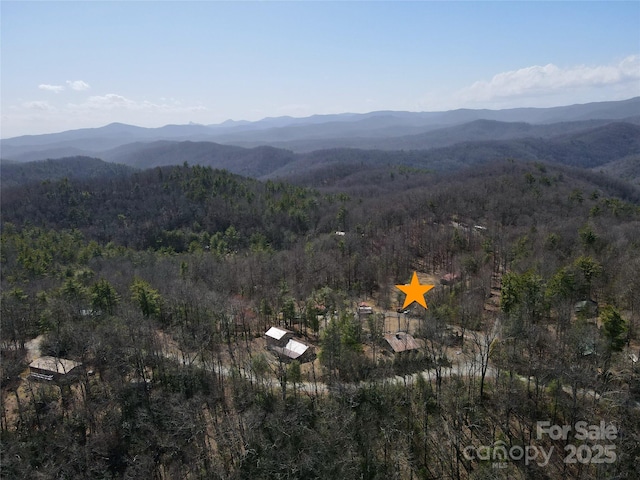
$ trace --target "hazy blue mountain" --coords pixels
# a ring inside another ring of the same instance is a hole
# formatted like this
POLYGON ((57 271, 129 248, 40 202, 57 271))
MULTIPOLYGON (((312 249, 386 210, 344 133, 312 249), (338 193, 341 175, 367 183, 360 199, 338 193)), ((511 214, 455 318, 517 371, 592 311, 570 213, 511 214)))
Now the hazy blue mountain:
POLYGON ((219 144, 211 142, 198 142, 186 141, 182 142, 159 141, 150 143, 138 143, 125 145, 106 152, 101 156, 107 161, 120 163, 139 168, 149 168, 159 166, 182 165, 184 162, 228 170, 234 173, 255 177, 259 177, 268 174, 274 170, 296 160, 296 155, 292 152, 267 146, 258 147, 249 149, 240 147, 219 144))
POLYGON ((402 165, 438 171, 451 171, 505 159, 514 159, 526 161, 541 161, 569 165, 584 168, 601 167, 624 158, 640 154, 640 126, 627 123, 610 123, 602 126, 548 138, 535 138, 531 137, 508 140, 474 141, 457 143, 451 146, 426 150, 385 151, 379 150, 341 149, 320 150, 300 155, 297 162, 288 164, 271 173, 269 177, 302 178, 307 179, 315 175, 320 183, 322 178, 330 179, 343 174, 357 172, 383 165, 402 165))
POLYGON ((363 167, 380 164, 402 164, 442 170, 448 170, 504 158, 515 158, 525 160, 540 160, 589 168, 605 164, 640 152, 640 126, 628 123, 614 122, 590 128, 579 129, 575 124, 566 124, 564 130, 569 132, 561 135, 551 136, 553 129, 547 131, 525 124, 497 124, 493 122, 482 121, 460 127, 458 132, 438 135, 434 135, 432 143, 435 147, 438 141, 454 143, 440 148, 396 150, 337 148, 296 154, 289 150, 267 147, 244 148, 207 142, 162 142, 129 144, 107 152, 103 155, 103 159, 142 168, 181 164, 185 162, 227 169, 235 173, 256 177, 291 176, 332 165, 354 164, 363 167), (454 141, 463 138, 485 137, 484 132, 494 130, 506 140, 454 141), (519 136, 519 132, 528 133, 536 132, 540 135, 509 139, 511 135, 519 136))
MULTIPOLYGON (((395 149, 408 148, 434 148, 427 144, 429 139, 423 140, 407 137, 480 120, 526 123, 537 125, 595 120, 624 120, 630 117, 637 117, 640 110, 640 97, 620 102, 604 102, 564 107, 544 108, 525 108, 502 110, 475 110, 463 109, 445 112, 394 112, 384 111, 360 114, 327 115, 296 119, 287 118, 282 125, 269 128, 262 128, 272 122, 256 122, 253 128, 246 127, 240 131, 217 132, 212 135, 216 142, 246 146, 253 146, 265 144, 297 151, 311 151, 316 149, 341 147, 395 149)), ((563 130, 548 133, 542 136, 562 134, 563 130)), ((474 139, 460 139, 450 143, 474 139)))
MULTIPOLYGON (((102 160, 142 169, 170 165, 195 164, 228 170, 234 173, 257 178, 297 178, 314 176, 330 179, 342 173, 351 173, 385 165, 401 165, 439 171, 449 171, 509 158, 527 161, 542 161, 586 168, 605 168, 607 164, 640 154, 640 126, 632 123, 596 121, 576 122, 548 125, 534 125, 523 123, 509 123, 481 120, 416 136, 417 143, 406 141, 405 145, 418 145, 432 148, 412 148, 391 150, 343 148, 322 149, 306 153, 295 153, 290 150, 266 146, 247 148, 210 142, 176 141, 134 142, 105 151, 100 154, 102 160), (562 135, 551 135, 560 131, 562 135)), ((83 162, 96 161, 85 157, 76 157, 76 169, 83 162)))
MULTIPOLYGON (((614 102, 604 102, 549 108, 524 108, 501 110, 473 110, 465 109, 443 112, 403 112, 383 111, 360 114, 351 113, 313 116, 304 118, 283 117, 269 118, 254 122, 229 121, 216 125, 169 125, 158 128, 145 128, 117 123, 98 128, 88 128, 52 134, 24 136, 1 140, 0 145, 3 159, 26 160, 52 158, 56 155, 74 153, 89 153, 94 156, 111 149, 131 143, 165 140, 182 141, 202 141, 249 146, 269 145, 307 151, 318 148, 350 147, 392 149, 405 148, 434 148, 425 144, 431 143, 436 146, 444 146, 447 142, 434 142, 432 137, 421 138, 401 138, 416 135, 423 135, 438 129, 461 125, 479 120, 526 123, 536 125, 595 120, 621 120, 638 115, 640 111, 640 96, 629 100, 614 102), (395 139, 386 145, 384 139, 395 139)), ((493 137, 473 138, 457 138, 451 131, 449 143, 481 139, 497 139, 493 137)), ((565 132, 557 130, 554 134, 565 132)))
MULTIPOLYGON (((297 152, 309 152, 322 149, 335 148, 350 148, 392 150, 415 149, 419 150, 444 147, 453 145, 457 143, 473 141, 506 140, 520 138, 548 138, 563 134, 576 132, 605 125, 612 122, 608 120, 592 120, 576 122, 566 122, 536 125, 522 122, 501 122, 493 120, 476 120, 471 122, 450 127, 439 128, 426 132, 422 131, 418 134, 398 136, 385 136, 380 133, 376 136, 366 137, 349 136, 332 138, 309 138, 284 141, 273 141, 268 143, 272 146, 291 150, 297 152)), ((256 146, 264 143, 263 142, 236 142, 237 145, 248 147, 256 146)), ((640 124, 640 117, 632 117, 624 121, 629 123, 640 124)))
POLYGON ((37 149, 25 151, 22 147, 2 147, 2 153, 3 157, 2 162, 6 162, 9 158, 16 162, 29 162, 78 156, 95 156, 96 152, 94 152, 73 147, 64 147, 66 146, 52 147, 42 146, 37 149))

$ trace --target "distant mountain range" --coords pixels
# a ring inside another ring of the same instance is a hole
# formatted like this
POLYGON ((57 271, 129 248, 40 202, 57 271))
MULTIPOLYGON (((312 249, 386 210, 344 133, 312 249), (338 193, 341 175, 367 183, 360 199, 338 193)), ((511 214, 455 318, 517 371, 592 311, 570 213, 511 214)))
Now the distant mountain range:
MULTIPOLYGON (((640 96, 629 100, 549 108, 526 108, 503 110, 457 110, 445 112, 374 112, 366 114, 317 115, 305 118, 277 117, 254 122, 227 122, 217 125, 170 125, 159 128, 145 128, 116 123, 99 128, 74 130, 52 134, 16 137, 0 141, 3 175, 9 173, 14 182, 13 170, 19 167, 6 162, 29 162, 68 157, 85 157, 141 168, 187 163, 206 165, 257 178, 297 177, 340 165, 344 168, 379 164, 400 164, 438 170, 449 170, 505 158, 547 161, 588 168, 595 168, 632 179, 637 178, 637 163, 640 156, 640 96)), ((33 178, 41 178, 45 171, 53 172, 54 166, 40 164, 33 178)))

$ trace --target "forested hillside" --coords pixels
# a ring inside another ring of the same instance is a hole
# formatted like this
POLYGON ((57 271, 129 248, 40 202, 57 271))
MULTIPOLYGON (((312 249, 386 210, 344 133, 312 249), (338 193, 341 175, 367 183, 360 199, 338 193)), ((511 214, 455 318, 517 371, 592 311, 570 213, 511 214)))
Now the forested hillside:
POLYGON ((538 126, 534 130, 541 134, 546 131, 546 138, 520 137, 531 130, 524 124, 505 124, 481 121, 455 128, 455 132, 440 131, 418 149, 411 149, 412 142, 399 143, 407 148, 393 151, 338 148, 302 153, 266 146, 245 148, 208 142, 179 142, 163 141, 127 144, 100 154, 102 159, 116 164, 106 163, 94 158, 78 156, 32 163, 2 162, 2 185, 7 186, 63 178, 93 178, 103 176, 117 176, 134 168, 140 169, 187 164, 223 169, 248 177, 299 182, 312 177, 317 185, 343 176, 347 172, 361 172, 392 165, 444 172, 476 167, 498 160, 513 159, 548 162, 602 170, 632 181, 637 179, 633 161, 640 153, 640 126, 630 123, 608 123, 592 128, 592 123, 581 123, 580 129, 569 126, 538 126), (462 141, 469 138, 506 138, 502 140, 462 141), (563 129, 571 132, 557 136, 563 129), (443 144, 450 146, 434 148, 443 144))
MULTIPOLYGON (((101 159, 138 168, 177 165, 188 163, 228 170, 241 175, 264 179, 292 179, 331 168, 360 170, 365 166, 401 165, 436 171, 452 171, 484 164, 501 159, 516 158, 522 160, 551 162, 587 168, 603 166, 640 153, 640 126, 630 123, 609 123, 594 127, 589 123, 574 131, 568 126, 547 128, 547 132, 555 131, 556 135, 546 134, 544 139, 531 136, 519 137, 517 133, 510 139, 510 127, 525 136, 528 130, 521 125, 499 124, 499 128, 490 123, 483 122, 478 126, 468 125, 459 129, 449 137, 442 130, 429 141, 420 143, 414 149, 410 140, 397 143, 399 149, 394 151, 345 148, 322 149, 306 153, 295 153, 289 150, 265 146, 245 148, 208 142, 181 142, 165 141, 129 144, 101 153, 101 159), (560 136, 556 132, 565 130, 571 131, 560 136), (476 135, 474 129, 478 128, 484 133, 476 135), (470 141, 477 137, 490 139, 470 141), (496 137, 506 140, 491 140, 496 137)), ((537 126, 536 131, 541 133, 546 129, 537 126)))
POLYGON ((640 155, 631 155, 621 159, 600 167, 596 167, 595 170, 601 171, 608 174, 613 177, 617 178, 621 178, 633 183, 636 185, 640 185, 640 155))
POLYGON ((186 161, 192 164, 224 169, 243 175, 255 177, 261 177, 298 159, 292 152, 265 146, 256 147, 251 149, 208 142, 173 142, 161 141, 148 144, 136 144, 126 145, 104 153, 102 157, 106 160, 142 168, 161 166, 180 165, 186 161))
POLYGON ((0 180, 3 188, 20 185, 26 185, 43 181, 62 179, 85 179, 98 178, 103 179, 115 177, 123 177, 132 173, 134 169, 125 165, 109 163, 96 158, 79 156, 62 158, 55 160, 47 160, 23 163, 11 162, 2 162, 0 169, 0 180))
POLYGON ((210 246, 222 254, 250 247, 255 239, 280 249, 290 245, 300 235, 321 230, 326 234, 333 225, 326 217, 334 217, 338 202, 336 198, 280 182, 260 182, 211 168, 185 165, 181 167, 169 167, 147 170, 124 177, 76 182, 65 179, 31 185, 25 188, 4 189, 3 194, 3 221, 17 225, 27 224, 48 229, 75 229, 81 231, 89 238, 105 244, 111 242, 138 250, 165 249, 179 253, 195 248, 210 246))
MULTIPOLYGON (((625 101, 588 104, 554 108, 497 110, 459 110, 444 112, 373 112, 365 114, 322 115, 298 119, 289 117, 267 118, 257 122, 226 122, 220 125, 168 125, 158 128, 144 128, 115 123, 99 128, 80 129, 53 134, 26 136, 0 140, 3 161, 24 162, 41 160, 89 157, 142 169, 187 163, 227 170, 233 173, 256 178, 290 180, 332 166, 359 168, 365 165, 402 165, 437 171, 451 171, 508 158, 566 164, 586 168, 603 167, 640 154, 640 121, 637 97, 625 101)), ((634 169, 616 167, 611 171, 620 171, 624 178, 635 180, 627 174, 634 169)), ((51 170, 51 178, 58 178, 51 170)))
MULTIPOLYGON (((354 153, 353 161, 344 161, 344 150, 306 155, 304 168, 287 173, 294 182, 252 179, 205 166, 184 163, 100 178, 67 178, 2 188, 2 360, 1 477, 6 478, 185 478, 496 479, 637 478, 640 449, 640 192, 632 185, 600 173, 572 167, 574 156, 566 155, 565 165, 509 159, 451 172, 438 171, 420 159, 424 152, 354 153), (307 362, 288 361, 266 348, 264 333, 272 326, 286 328, 315 349, 318 357, 307 362), (83 363, 78 377, 68 382, 27 379, 30 362, 42 354, 83 363), (552 425, 615 425, 616 438, 579 441, 537 434, 539 420, 552 425), (429 308, 400 309, 404 297, 395 285, 408 283, 414 270, 435 288, 426 295, 429 308), (383 335, 411 332, 420 348, 401 353, 387 350, 383 335), (498 443, 507 453, 533 446, 550 452, 549 459, 494 455, 498 443), (567 462, 566 445, 584 446, 576 462, 567 462), (373 314, 358 314, 361 301, 372 306, 373 314), (489 458, 468 454, 486 449, 489 458)), ((589 153, 589 138, 609 136, 596 130, 581 144, 554 140, 558 150, 589 153)))

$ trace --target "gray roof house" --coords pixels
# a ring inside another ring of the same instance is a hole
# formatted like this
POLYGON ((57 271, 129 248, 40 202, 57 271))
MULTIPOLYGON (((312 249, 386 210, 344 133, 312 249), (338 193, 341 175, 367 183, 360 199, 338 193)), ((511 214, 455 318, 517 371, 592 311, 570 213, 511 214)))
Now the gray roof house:
POLYGON ((30 375, 32 378, 40 380, 55 381, 71 378, 82 364, 72 360, 48 356, 43 356, 31 362, 29 366, 30 370, 30 375))

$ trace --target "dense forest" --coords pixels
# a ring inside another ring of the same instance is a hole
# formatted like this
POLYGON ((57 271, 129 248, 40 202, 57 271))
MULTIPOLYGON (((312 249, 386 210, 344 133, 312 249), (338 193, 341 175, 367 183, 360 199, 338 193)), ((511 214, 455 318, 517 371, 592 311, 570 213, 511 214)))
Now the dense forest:
POLYGON ((112 169, 105 173, 22 182, 2 187, 1 478, 308 479, 575 479, 637 478, 640 459, 640 190, 602 173, 536 161, 503 160, 453 172, 435 172, 416 163, 374 161, 332 162, 327 150, 324 163, 313 171, 298 170, 289 180, 258 180, 200 165, 161 166, 146 170, 112 169), (266 348, 265 332, 272 326, 283 327, 316 349, 316 359, 292 362, 266 348), (28 377, 30 363, 41 355, 67 359, 83 364, 72 380, 50 381, 28 377), (408 283, 413 272, 436 287, 427 294, 428 310, 415 305, 402 312, 403 295, 394 285, 408 283), (388 351, 384 338, 401 330, 412 334, 420 348, 403 352, 388 351), (578 425, 602 427, 597 436, 577 437, 578 425), (553 435, 540 424, 571 428, 568 436, 553 435), (373 313, 358 314, 361 301, 372 307, 373 313))

